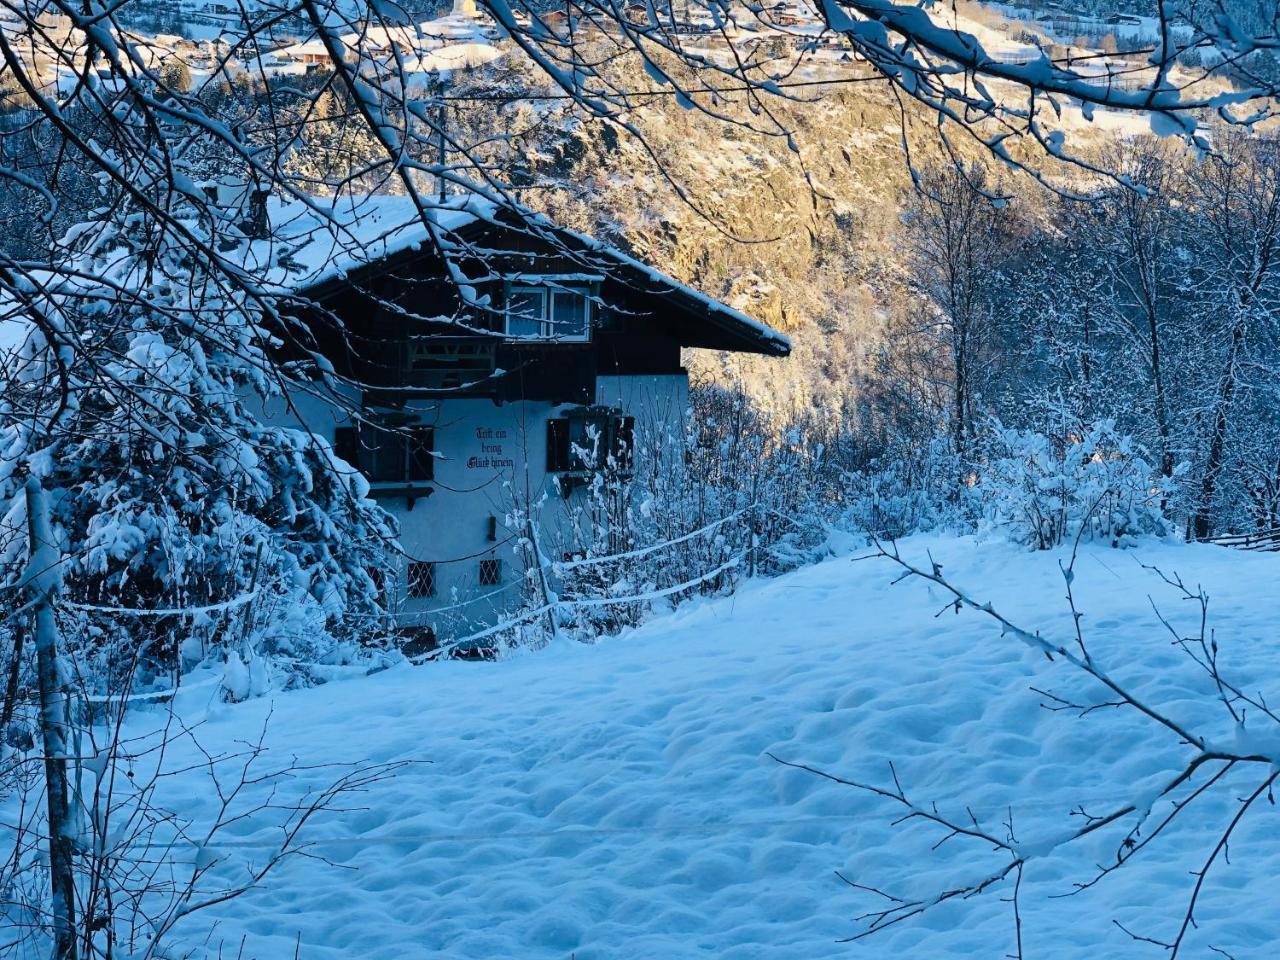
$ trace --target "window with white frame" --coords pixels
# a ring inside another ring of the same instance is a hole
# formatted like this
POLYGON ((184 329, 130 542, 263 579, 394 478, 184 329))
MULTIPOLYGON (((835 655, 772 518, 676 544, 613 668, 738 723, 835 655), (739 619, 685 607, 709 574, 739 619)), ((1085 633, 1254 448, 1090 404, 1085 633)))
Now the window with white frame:
POLYGON ((591 295, 587 287, 549 283, 547 284, 513 284, 508 290, 506 304, 506 335, 517 338, 575 342, 589 340, 590 329, 591 295))

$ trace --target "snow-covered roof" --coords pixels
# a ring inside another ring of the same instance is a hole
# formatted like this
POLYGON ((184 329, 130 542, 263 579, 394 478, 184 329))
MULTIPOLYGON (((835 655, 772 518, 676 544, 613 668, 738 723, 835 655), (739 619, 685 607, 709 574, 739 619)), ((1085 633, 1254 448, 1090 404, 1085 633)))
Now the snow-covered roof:
MULTIPOLYGON (((477 233, 488 227, 515 240, 540 240, 564 261, 579 261, 575 271, 662 300, 673 309, 665 317, 689 324, 687 345, 782 355, 790 353, 790 339, 761 322, 592 237, 562 228, 533 212, 476 195, 426 201, 421 209, 407 196, 365 195, 330 199, 296 197, 266 201, 270 230, 267 239, 248 239, 218 253, 227 268, 243 271, 258 291, 267 296, 326 297, 353 275, 376 271, 389 259, 418 250, 443 251, 458 262, 486 257, 518 256, 515 243, 506 253, 492 245, 493 234, 487 234, 483 253, 470 246, 477 233)), ((112 282, 133 283, 134 256, 122 248, 117 255, 99 253, 87 259, 84 272, 59 274, 55 286, 67 295, 94 282, 92 276, 112 277, 112 282)), ((12 318, 0 309, 0 364, 7 366, 32 332, 28 321, 18 309, 12 318)), ((513 267, 508 278, 529 274, 526 268, 513 267)), ((552 270, 539 275, 564 277, 564 270, 552 270)))
POLYGON ((503 52, 488 42, 463 41, 448 44, 428 52, 420 52, 413 62, 417 72, 440 72, 454 70, 474 69, 501 57, 503 52))
POLYGON ((316 198, 279 200, 273 197, 268 203, 271 238, 250 241, 237 256, 238 264, 277 292, 305 291, 377 263, 393 254, 417 248, 430 241, 433 227, 446 235, 486 215, 486 205, 475 199, 458 198, 426 207, 429 223, 423 219, 411 198, 405 196, 367 195, 346 196, 336 200, 316 198))
MULTIPOLYGON (((412 73, 475 68, 500 57, 503 53, 493 43, 494 27, 475 18, 451 15, 419 23, 384 26, 369 24, 335 39, 345 59, 361 58, 375 62, 394 47, 398 52, 395 69, 412 73)), ((297 59, 305 57, 328 56, 328 47, 320 38, 314 38, 275 50, 277 57, 297 59)))
POLYGON ((318 39, 314 39, 278 48, 273 52, 280 57, 294 57, 307 55, 328 56, 328 49, 324 42, 318 39))
POLYGON ((534 213, 475 195, 425 203, 426 218, 412 199, 405 196, 369 195, 330 201, 272 200, 268 206, 272 239, 248 242, 242 255, 244 267, 278 290, 308 293, 362 270, 372 268, 389 257, 418 249, 439 247, 466 252, 459 230, 482 224, 510 230, 527 229, 554 237, 567 249, 619 281, 660 296, 677 298, 684 306, 769 354, 786 355, 792 345, 787 337, 763 323, 590 236, 565 229, 534 213))

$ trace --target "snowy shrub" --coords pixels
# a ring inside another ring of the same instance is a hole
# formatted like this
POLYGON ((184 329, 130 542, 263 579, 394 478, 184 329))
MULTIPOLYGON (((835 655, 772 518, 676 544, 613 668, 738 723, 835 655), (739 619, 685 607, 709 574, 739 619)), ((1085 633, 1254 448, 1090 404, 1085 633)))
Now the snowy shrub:
POLYGON ((927 443, 923 452, 915 456, 897 451, 877 457, 861 468, 849 471, 845 477, 850 505, 842 518, 844 525, 880 539, 894 539, 911 533, 967 525, 963 507, 951 494, 961 473, 958 460, 951 451, 949 437, 937 436, 927 443))
POLYGON ((221 453, 203 457, 200 451, 217 449, 196 423, 188 423, 187 448, 158 451, 149 438, 121 436, 107 450, 91 439, 67 448, 69 455, 46 481, 62 491, 54 512, 67 549, 66 583, 68 600, 82 604, 82 629, 68 632, 73 648, 86 629, 97 635, 76 652, 81 666, 102 677, 116 667, 129 671, 134 654, 143 654, 143 682, 155 671, 186 670, 207 659, 234 665, 238 658, 315 661, 348 656, 338 649, 358 637, 363 619, 378 612, 372 571, 378 564, 391 529, 375 504, 357 498, 343 476, 334 470, 327 444, 299 431, 258 426, 238 407, 228 412, 228 423, 241 437, 223 441, 221 453), (140 617, 96 608, 195 610, 192 614, 140 617))
POLYGON ((971 495, 980 512, 982 527, 1038 549, 1049 549, 1077 536, 1118 542, 1129 536, 1166 534, 1170 528, 1161 505, 1169 495, 1168 483, 1148 463, 1132 439, 1117 432, 1113 421, 1107 420, 1064 436, 1007 428, 995 421, 981 442, 981 461, 975 469, 971 495))
MULTIPOLYGON (((667 428, 638 426, 632 441, 637 449, 606 457, 605 468, 577 479, 573 497, 553 497, 535 506, 535 523, 548 537, 542 548, 552 559, 564 625, 586 640, 642 621, 653 609, 662 609, 695 595, 724 592, 752 574, 774 575, 824 555, 828 522, 843 506, 827 444, 800 425, 779 432, 743 392, 702 386, 692 391, 687 416, 654 416, 644 422, 671 425, 667 428)), ((530 603, 541 603, 540 591, 532 589, 530 603)))
POLYGON ((60 375, 63 349, 33 324, 12 361, 0 416, 0 586, 19 582, 26 556, 23 475, 37 475, 50 496, 54 529, 63 558, 63 593, 59 601, 67 647, 88 685, 103 686, 126 677, 144 684, 207 660, 218 665, 267 658, 307 661, 341 659, 357 648, 380 607, 371 573, 382 566, 394 531, 355 473, 335 459, 328 443, 306 432, 263 424, 254 413, 260 400, 284 389, 258 309, 247 296, 215 295, 196 282, 200 270, 180 248, 135 249, 132 235, 105 230, 83 255, 86 276, 108 275, 132 291, 128 298, 50 297, 48 311, 76 342, 80 360, 60 375))

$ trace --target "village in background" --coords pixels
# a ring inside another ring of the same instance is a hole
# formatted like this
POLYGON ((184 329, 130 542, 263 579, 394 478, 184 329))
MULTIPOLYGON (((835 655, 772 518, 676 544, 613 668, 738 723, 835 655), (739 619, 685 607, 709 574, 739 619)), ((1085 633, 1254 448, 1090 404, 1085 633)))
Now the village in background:
MULTIPOLYGON (((121 14, 131 42, 154 67, 186 71, 186 84, 197 84, 212 73, 223 76, 230 61, 252 78, 266 80, 324 69, 333 53, 301 13, 279 17, 272 5, 194 0, 168 3, 157 0, 133 0, 121 14), (270 25, 262 31, 254 30, 259 21, 270 25)), ((1108 10, 1113 4, 1101 3, 1093 10, 1037 0, 1024 4, 966 2, 957 21, 983 39, 988 51, 1013 62, 1029 60, 1044 50, 1052 57, 1076 55, 1091 60, 1100 82, 1118 66, 1142 69, 1142 56, 1129 50, 1152 41, 1160 29, 1155 17, 1108 10)), ((352 55, 377 59, 395 55, 408 58, 407 74, 422 75, 477 67, 503 54, 504 31, 471 0, 458 0, 450 11, 435 3, 399 3, 380 21, 347 20, 339 3, 330 16, 342 27, 337 39, 352 55)), ((673 35, 701 39, 711 56, 731 45, 747 56, 763 54, 778 61, 800 52, 807 66, 818 71, 854 61, 828 29, 816 9, 803 0, 781 0, 760 6, 759 17, 718 24, 707 8, 691 3, 672 8, 673 35)), ((74 81, 75 72, 62 63, 69 43, 76 43, 70 17, 54 12, 42 13, 31 22, 15 6, 0 12, 0 23, 49 87, 74 81), (41 47, 57 46, 57 58, 41 47)), ((567 27, 578 18, 587 32, 608 30, 595 19, 550 6, 539 17, 551 29, 567 27)), ((1187 67, 1211 66, 1229 56, 1208 41, 1183 55, 1187 67)), ((622 17, 644 22, 650 7, 636 1, 621 8, 622 17)), ((517 23, 528 26, 530 14, 520 9, 511 13, 517 23)), ((1127 81, 1137 87, 1143 80, 1137 74, 1127 81)), ((104 68, 103 82, 116 82, 104 68)))

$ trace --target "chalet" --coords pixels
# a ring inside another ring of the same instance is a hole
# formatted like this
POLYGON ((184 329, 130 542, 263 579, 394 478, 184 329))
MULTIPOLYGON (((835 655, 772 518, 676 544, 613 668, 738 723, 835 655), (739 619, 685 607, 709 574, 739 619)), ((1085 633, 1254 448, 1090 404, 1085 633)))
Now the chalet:
POLYGON ((318 67, 331 65, 332 59, 329 50, 321 40, 313 39, 284 47, 276 51, 276 56, 280 59, 294 62, 313 67, 318 67))
POLYGON ((404 628, 440 633, 494 621, 519 601, 527 580, 516 544, 527 531, 507 519, 537 509, 537 504, 582 496, 584 484, 600 469, 630 470, 649 447, 640 437, 682 436, 689 386, 680 351, 692 347, 786 357, 791 346, 784 335, 591 238, 563 229, 523 211, 477 199, 454 199, 431 209, 425 224, 407 198, 371 197, 317 214, 315 206, 272 203, 244 221, 244 230, 264 237, 248 244, 248 256, 265 258, 270 281, 298 294, 311 341, 302 347, 327 359, 336 400, 319 391, 274 405, 266 414, 321 436, 367 481, 369 494, 398 519, 403 556, 388 568, 386 590, 404 628))

